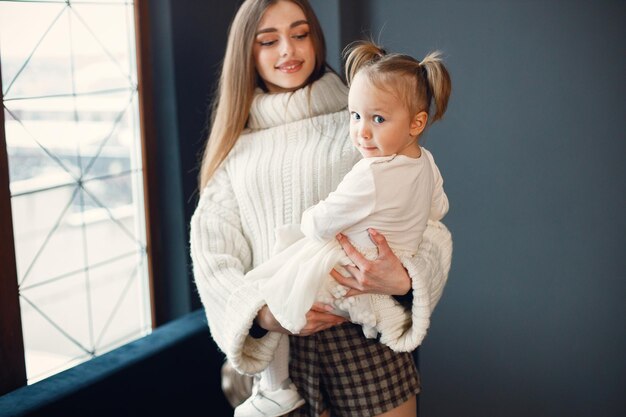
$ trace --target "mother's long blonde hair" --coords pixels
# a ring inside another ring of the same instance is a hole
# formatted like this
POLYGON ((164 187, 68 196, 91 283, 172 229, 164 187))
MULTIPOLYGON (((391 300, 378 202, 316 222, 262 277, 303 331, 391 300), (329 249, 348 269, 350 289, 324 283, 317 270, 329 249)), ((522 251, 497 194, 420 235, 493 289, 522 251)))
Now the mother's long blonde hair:
MULTIPOLYGON (((246 125, 249 115, 255 88, 260 87, 266 91, 263 81, 258 75, 254 65, 253 46, 258 25, 267 8, 281 0, 246 0, 239 9, 230 27, 226 50, 216 96, 212 102, 210 132, 203 156, 199 176, 199 188, 201 192, 220 165, 231 151, 246 125)), ((301 8, 309 25, 311 39, 315 53, 316 60, 313 72, 307 81, 307 85, 320 78, 324 73, 326 64, 325 60, 326 52, 325 41, 320 24, 308 0, 286 0, 293 2, 301 8)))

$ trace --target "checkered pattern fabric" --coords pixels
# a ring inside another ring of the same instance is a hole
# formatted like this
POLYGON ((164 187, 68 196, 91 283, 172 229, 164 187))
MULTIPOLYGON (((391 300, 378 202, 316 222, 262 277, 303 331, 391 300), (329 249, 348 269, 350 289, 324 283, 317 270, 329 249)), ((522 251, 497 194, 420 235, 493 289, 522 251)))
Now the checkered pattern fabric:
POLYGON ((420 391, 419 375, 412 357, 410 353, 396 353, 375 339, 364 339, 361 327, 350 323, 346 323, 308 337, 290 337, 291 354, 290 377, 308 404, 287 415, 295 417, 316 417, 329 408, 333 417, 364 417, 378 415, 399 406, 420 391))

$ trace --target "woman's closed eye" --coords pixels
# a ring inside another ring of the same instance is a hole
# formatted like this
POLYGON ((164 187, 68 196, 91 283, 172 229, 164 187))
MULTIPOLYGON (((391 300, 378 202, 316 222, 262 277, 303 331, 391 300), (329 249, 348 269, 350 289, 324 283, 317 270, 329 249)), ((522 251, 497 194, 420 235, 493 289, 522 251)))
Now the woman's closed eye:
MULTIPOLYGON (((257 41, 261 46, 268 47, 275 45, 278 41, 279 40, 274 38, 270 38, 268 39, 260 39, 257 41)), ((303 40, 304 40, 309 36, 309 32, 303 32, 305 33, 294 34, 296 35, 291 35, 291 38, 298 41, 303 40)))
POLYGON ((263 39, 258 41, 258 43, 262 46, 270 46, 274 45, 277 41, 276 39, 263 39))

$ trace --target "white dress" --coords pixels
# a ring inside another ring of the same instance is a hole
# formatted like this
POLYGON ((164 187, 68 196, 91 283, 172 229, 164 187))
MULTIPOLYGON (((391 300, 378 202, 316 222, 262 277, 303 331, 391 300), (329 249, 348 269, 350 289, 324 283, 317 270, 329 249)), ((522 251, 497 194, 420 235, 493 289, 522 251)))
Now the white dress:
POLYGON ((428 220, 440 220, 448 211, 448 202, 442 186, 441 176, 430 153, 422 147, 425 157, 415 158, 399 155, 361 159, 329 196, 303 213, 301 225, 285 226, 276 230, 275 256, 246 274, 246 279, 258 282, 262 294, 270 310, 285 329, 297 334, 306 323, 306 314, 316 300, 335 306, 335 313, 349 318, 352 322, 362 324, 365 336, 373 338, 378 334, 375 304, 369 294, 345 298, 348 289, 338 284, 328 273, 337 266, 352 264, 334 236, 341 231, 366 258, 375 260, 378 250, 369 237, 368 228, 374 228, 384 235, 395 254, 400 258, 413 256, 421 241, 428 220))

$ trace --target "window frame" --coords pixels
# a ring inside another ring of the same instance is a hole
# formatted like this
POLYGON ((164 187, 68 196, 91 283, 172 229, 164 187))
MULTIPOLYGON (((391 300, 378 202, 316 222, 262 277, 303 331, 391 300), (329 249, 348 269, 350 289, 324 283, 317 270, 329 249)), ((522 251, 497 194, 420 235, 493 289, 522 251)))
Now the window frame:
MULTIPOLYGON (((143 179, 147 263, 148 267, 150 308, 153 329, 166 322, 167 316, 162 310, 161 303, 154 302, 166 296, 166 289, 161 274, 161 251, 158 226, 159 222, 156 155, 157 147, 153 100, 150 46, 149 9, 148 0, 134 0, 134 9, 139 115, 143 179)), ((0 112, 0 241, 3 242, 0 252, 0 317, 0 364, 0 396, 27 384, 25 361, 14 238, 5 126, 4 105, 0 112)), ((2 66, 0 61, 0 103, 4 103, 1 72, 2 66)))

